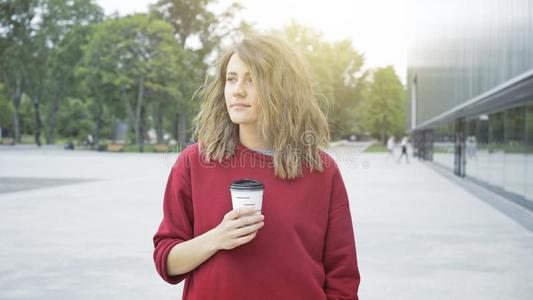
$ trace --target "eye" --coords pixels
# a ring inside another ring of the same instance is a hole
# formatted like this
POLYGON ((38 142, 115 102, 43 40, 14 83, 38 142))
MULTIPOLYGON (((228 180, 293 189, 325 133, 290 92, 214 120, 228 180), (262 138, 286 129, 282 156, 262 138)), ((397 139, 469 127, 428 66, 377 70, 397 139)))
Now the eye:
POLYGON ((234 83, 236 82, 236 78, 234 77, 229 77, 228 79, 227 77, 227 82, 234 83))

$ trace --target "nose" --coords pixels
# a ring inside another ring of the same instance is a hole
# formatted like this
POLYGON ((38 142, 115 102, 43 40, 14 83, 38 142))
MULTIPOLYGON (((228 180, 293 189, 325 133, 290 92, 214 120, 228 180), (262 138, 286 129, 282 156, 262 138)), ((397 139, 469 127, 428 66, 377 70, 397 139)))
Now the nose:
POLYGON ((243 80, 239 80, 235 85, 233 92, 233 97, 237 97, 242 98, 246 97, 246 91, 243 86, 243 80))

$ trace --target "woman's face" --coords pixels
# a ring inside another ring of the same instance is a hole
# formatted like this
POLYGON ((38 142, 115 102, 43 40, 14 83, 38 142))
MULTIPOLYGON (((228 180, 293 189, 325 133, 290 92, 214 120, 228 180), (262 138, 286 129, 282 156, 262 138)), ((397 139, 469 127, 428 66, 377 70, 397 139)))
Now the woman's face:
POLYGON ((241 60, 238 54, 234 53, 229 60, 226 71, 226 79, 224 91, 226 105, 231 121, 236 124, 255 124, 259 117, 259 111, 256 90, 249 71, 247 64, 241 60))

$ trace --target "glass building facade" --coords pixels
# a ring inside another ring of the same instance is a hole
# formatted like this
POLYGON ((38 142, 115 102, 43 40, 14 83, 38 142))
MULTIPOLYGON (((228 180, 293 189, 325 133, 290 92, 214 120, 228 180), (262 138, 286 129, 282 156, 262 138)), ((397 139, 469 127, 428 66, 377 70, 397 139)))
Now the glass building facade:
POLYGON ((467 178, 498 193, 528 209, 533 210, 533 1, 523 0, 497 1, 493 0, 451 1, 414 1, 410 3, 412 30, 408 52, 408 78, 409 120, 416 156, 424 160, 429 160, 446 168, 458 176, 467 178))

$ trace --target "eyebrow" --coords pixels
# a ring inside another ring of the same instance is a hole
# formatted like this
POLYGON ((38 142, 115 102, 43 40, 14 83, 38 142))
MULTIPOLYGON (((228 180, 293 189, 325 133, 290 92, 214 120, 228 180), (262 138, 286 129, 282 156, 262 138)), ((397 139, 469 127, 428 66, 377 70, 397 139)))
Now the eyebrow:
MULTIPOLYGON (((227 75, 237 75, 238 77, 238 73, 236 72, 228 72, 227 75)), ((250 75, 250 72, 247 72, 243 75, 250 75)))

